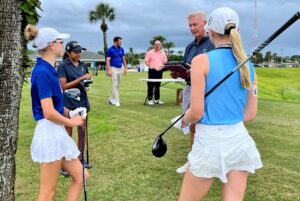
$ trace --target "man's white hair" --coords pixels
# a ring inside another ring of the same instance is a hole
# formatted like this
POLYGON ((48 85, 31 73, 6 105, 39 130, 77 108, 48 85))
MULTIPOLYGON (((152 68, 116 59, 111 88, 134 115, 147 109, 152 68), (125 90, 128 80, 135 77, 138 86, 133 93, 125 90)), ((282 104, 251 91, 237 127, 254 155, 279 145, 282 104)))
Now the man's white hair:
POLYGON ((189 19, 193 17, 198 17, 202 19, 203 21, 206 20, 206 16, 204 12, 202 11, 197 11, 195 12, 194 12, 188 15, 188 19, 189 19))

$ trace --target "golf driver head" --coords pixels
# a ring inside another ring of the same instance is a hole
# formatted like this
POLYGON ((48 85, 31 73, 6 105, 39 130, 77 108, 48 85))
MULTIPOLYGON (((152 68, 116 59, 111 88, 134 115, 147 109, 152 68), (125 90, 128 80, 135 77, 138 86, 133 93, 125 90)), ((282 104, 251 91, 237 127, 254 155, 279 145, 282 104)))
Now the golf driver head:
POLYGON ((77 88, 73 88, 69 89, 64 91, 66 92, 63 92, 67 95, 66 96, 77 101, 80 101, 80 90, 77 88))
POLYGON ((87 86, 88 86, 88 85, 93 83, 93 80, 91 79, 86 79, 84 80, 83 81, 84 85, 87 86))
POLYGON ((163 157, 167 151, 167 147, 166 143, 161 136, 158 136, 154 141, 152 147, 152 154, 156 157, 163 157))

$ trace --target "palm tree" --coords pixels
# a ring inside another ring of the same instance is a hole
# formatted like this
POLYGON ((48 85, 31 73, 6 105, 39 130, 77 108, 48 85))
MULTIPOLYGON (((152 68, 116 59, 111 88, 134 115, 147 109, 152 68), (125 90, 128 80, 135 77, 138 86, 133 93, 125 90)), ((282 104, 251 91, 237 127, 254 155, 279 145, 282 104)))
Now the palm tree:
POLYGON ((174 50, 170 50, 170 56, 172 56, 173 55, 175 51, 174 50))
POLYGON ((153 46, 155 41, 158 40, 161 42, 162 45, 166 40, 166 38, 165 37, 161 35, 156 35, 158 36, 154 36, 153 39, 152 38, 149 42, 152 48, 153 46))
POLYGON ((181 57, 183 53, 183 51, 181 50, 179 50, 178 53, 181 57))
POLYGON ((170 53, 171 49, 175 47, 175 44, 172 42, 166 42, 164 43, 163 44, 163 48, 167 49, 167 54, 169 60, 171 55, 170 53))
POLYGON ((267 62, 269 67, 270 66, 271 66, 272 55, 271 51, 267 51, 265 55, 265 59, 264 57, 265 62, 267 62))
POLYGON ((104 3, 99 3, 96 7, 96 9, 89 12, 89 21, 93 23, 97 23, 97 21, 101 21, 101 24, 100 29, 102 30, 103 34, 104 49, 104 53, 106 53, 107 49, 107 37, 106 33, 108 29, 108 25, 106 23, 107 19, 109 21, 114 21, 115 19, 115 9, 108 4, 104 3))
POLYGON ((16 166, 15 157, 17 149, 19 114, 19 112, 22 88, 24 77, 24 67, 29 66, 26 62, 28 59, 23 31, 26 24, 30 22, 34 24, 38 21, 39 16, 37 13, 36 8, 40 8, 40 4, 39 0, 23 0, 22 2, 18 0, 7 0, 0 3, 0 14, 1 18, 0 25, 0 38, 2 39, 0 42, 0 118, 0 194, 0 200, 6 200, 15 201, 15 186, 16 166))
POLYGON ((132 58, 134 54, 133 52, 133 48, 131 46, 129 49, 129 53, 128 53, 126 58, 128 58, 128 65, 130 62, 130 58, 132 58))

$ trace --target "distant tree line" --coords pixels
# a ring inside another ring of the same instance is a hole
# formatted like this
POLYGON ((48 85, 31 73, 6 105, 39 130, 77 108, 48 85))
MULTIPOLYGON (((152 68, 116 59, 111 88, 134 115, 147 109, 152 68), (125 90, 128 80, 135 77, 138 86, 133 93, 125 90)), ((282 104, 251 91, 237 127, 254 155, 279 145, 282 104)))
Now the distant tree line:
MULTIPOLYGON (((272 53, 271 51, 267 51, 265 54, 261 53, 258 53, 252 60, 253 63, 258 65, 261 64, 266 64, 270 66, 272 62, 273 63, 278 63, 276 64, 285 63, 296 62, 300 62, 300 55, 287 56, 283 57, 280 56, 276 53, 272 53)), ((138 65, 139 63, 139 59, 144 59, 146 53, 144 52, 140 53, 136 53, 132 47, 130 47, 128 52, 126 54, 126 58, 128 63, 132 65, 138 65)), ((183 50, 176 51, 172 49, 176 46, 175 45, 171 48, 164 48, 167 46, 162 45, 164 50, 165 50, 168 56, 168 60, 171 61, 182 61, 184 52, 183 50)), ((155 36, 151 41, 150 39, 150 44, 153 44, 154 41, 158 39, 155 36)), ((152 47, 152 46, 148 48, 149 51, 152 47)), ((175 43, 171 42, 169 42, 173 44, 175 43)))
POLYGON ((267 51, 264 56, 262 53, 258 53, 254 59, 253 57, 253 62, 256 64, 269 63, 267 64, 276 63, 283 63, 296 62, 300 62, 300 55, 286 56, 284 57, 280 56, 276 53, 272 53, 271 51, 267 51))

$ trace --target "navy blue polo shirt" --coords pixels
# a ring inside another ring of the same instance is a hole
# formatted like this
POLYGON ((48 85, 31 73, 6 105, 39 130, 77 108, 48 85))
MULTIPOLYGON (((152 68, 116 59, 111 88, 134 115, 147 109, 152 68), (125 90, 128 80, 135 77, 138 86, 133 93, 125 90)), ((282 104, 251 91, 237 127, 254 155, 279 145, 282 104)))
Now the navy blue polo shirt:
POLYGON ((210 40, 208 36, 204 36, 206 37, 202 37, 200 42, 198 43, 197 44, 196 39, 192 42, 186 47, 184 57, 183 62, 190 64, 191 64, 193 58, 198 55, 204 53, 208 52, 216 48, 214 47, 213 43, 210 40))
MULTIPOLYGON (((84 62, 79 61, 79 65, 77 66, 74 65, 69 58, 67 58, 61 63, 60 63, 57 69, 58 77, 61 78, 66 78, 67 83, 71 82, 88 73, 89 73, 87 66, 84 62)), ((74 88, 78 88, 80 91, 80 101, 75 100, 69 97, 64 93, 63 95, 64 105, 67 108, 72 110, 77 108, 80 107, 86 107, 89 112, 90 108, 89 102, 88 98, 87 93, 81 84, 77 84, 74 88)))
POLYGON ((122 47, 117 48, 117 47, 113 45, 113 46, 109 48, 106 54, 106 57, 110 57, 111 58, 110 61, 110 66, 117 67, 117 68, 121 68, 122 66, 122 59, 125 55, 124 50, 122 47))
POLYGON ((49 63, 41 58, 37 58, 36 64, 32 72, 31 81, 31 90, 32 106, 33 116, 36 121, 40 120, 44 118, 43 112, 41 104, 41 100, 47 98, 52 97, 53 104, 56 111, 63 115, 64 111, 64 106, 62 94, 59 79, 58 81, 57 73, 54 67, 49 63))

